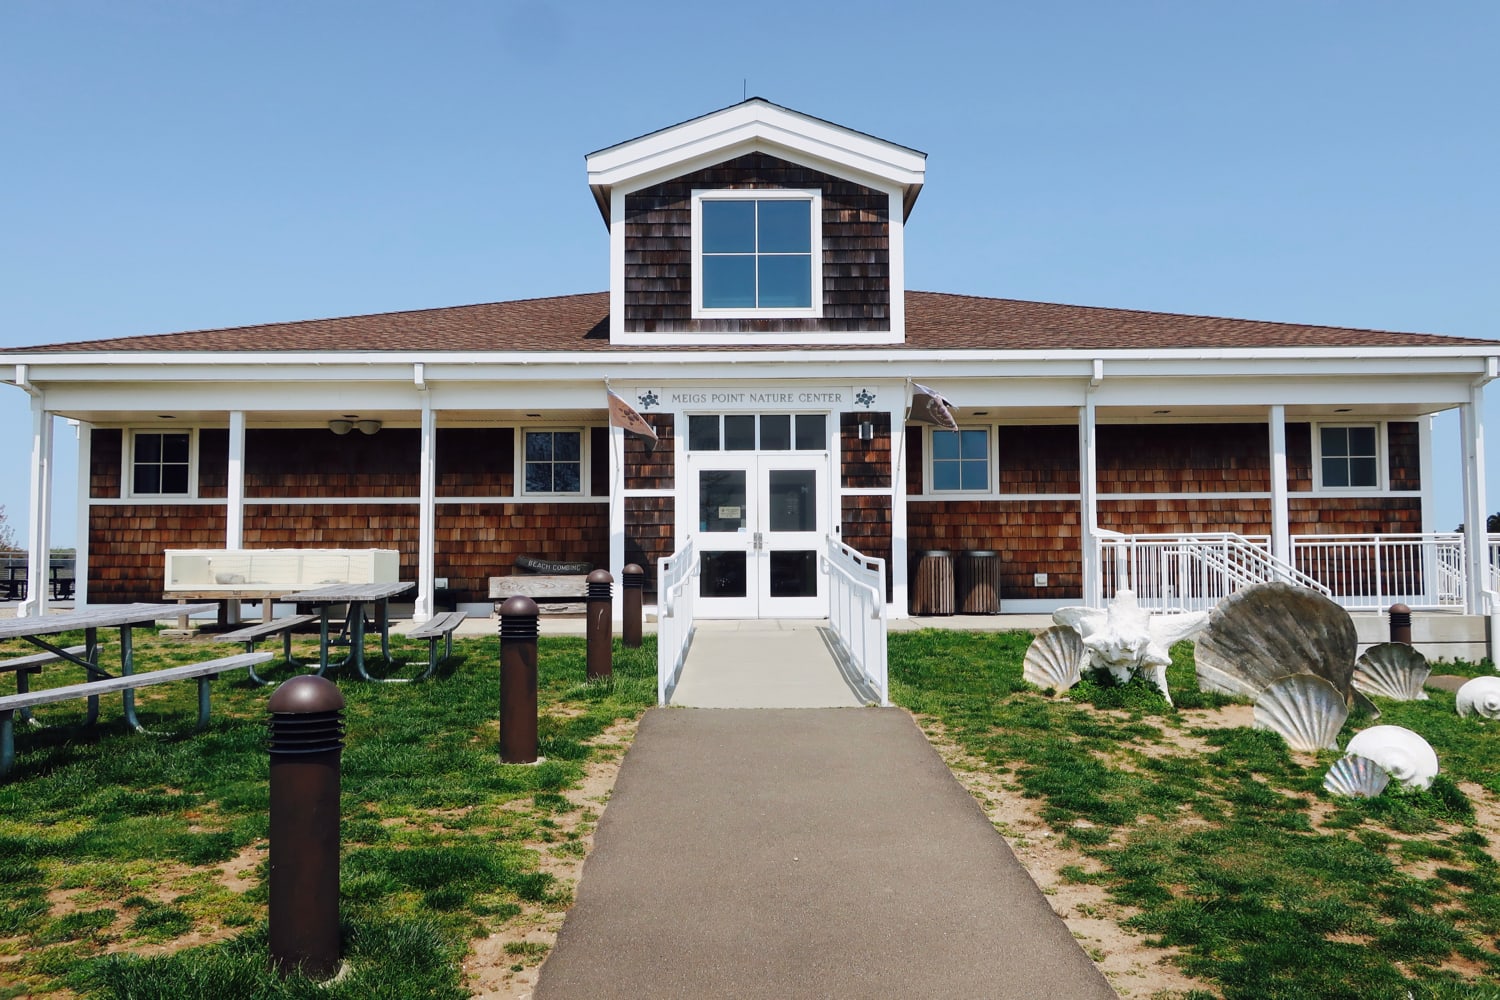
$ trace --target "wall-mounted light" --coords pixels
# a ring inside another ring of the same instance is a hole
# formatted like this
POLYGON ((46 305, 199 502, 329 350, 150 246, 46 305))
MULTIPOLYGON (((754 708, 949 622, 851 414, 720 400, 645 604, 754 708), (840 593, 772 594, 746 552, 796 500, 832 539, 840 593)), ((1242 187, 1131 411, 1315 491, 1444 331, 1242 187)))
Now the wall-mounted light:
POLYGON ((345 419, 333 419, 328 422, 328 429, 335 434, 340 436, 349 434, 355 425, 351 420, 345 419))
POLYGON ((868 420, 862 420, 858 426, 858 439, 862 441, 872 441, 874 437, 874 426, 872 421, 868 420))
POLYGON ((369 419, 364 419, 356 422, 355 425, 362 434, 369 435, 373 435, 381 429, 382 425, 379 420, 369 419))

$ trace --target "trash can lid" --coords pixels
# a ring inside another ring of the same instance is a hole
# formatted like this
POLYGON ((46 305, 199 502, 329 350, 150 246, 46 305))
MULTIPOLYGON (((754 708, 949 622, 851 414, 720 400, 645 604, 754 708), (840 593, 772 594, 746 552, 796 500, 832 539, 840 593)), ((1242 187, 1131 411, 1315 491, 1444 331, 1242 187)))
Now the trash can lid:
POLYGON ((925 550, 923 553, 923 558, 934 557, 943 558, 947 558, 951 556, 950 550, 925 550))
POLYGON ((998 553, 994 550, 965 550, 962 554, 966 557, 978 557, 980 558, 993 557, 998 553))

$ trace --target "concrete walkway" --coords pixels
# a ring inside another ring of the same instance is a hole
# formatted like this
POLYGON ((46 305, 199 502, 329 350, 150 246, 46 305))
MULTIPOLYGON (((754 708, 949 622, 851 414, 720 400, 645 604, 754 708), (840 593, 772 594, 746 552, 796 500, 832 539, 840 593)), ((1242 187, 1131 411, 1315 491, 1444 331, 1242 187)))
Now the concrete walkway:
POLYGON ((672 706, 703 708, 819 708, 856 707, 878 701, 878 697, 864 688, 854 676, 842 672, 831 650, 824 623, 816 621, 708 621, 696 622, 694 637, 678 684, 669 701, 672 706))
MULTIPOLYGON (((955 780, 906 712, 896 709, 727 710, 659 708, 646 713, 601 821, 572 909, 538 979, 537 1000, 598 1000, 602 998, 956 998, 1105 1000, 1116 997, 971 797, 955 780)), ((739 656, 755 656, 758 639, 740 646, 739 656)))

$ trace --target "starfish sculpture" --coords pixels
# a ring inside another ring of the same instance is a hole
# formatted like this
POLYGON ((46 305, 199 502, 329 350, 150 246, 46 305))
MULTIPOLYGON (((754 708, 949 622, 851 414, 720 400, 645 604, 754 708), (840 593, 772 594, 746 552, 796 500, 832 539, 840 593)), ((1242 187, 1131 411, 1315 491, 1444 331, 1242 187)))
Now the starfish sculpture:
POLYGON ((1081 606, 1065 607, 1054 612, 1053 621, 1078 631, 1084 648, 1081 670, 1106 668, 1116 680, 1123 683, 1136 674, 1143 674, 1161 691, 1168 704, 1172 704, 1166 681, 1166 669, 1170 662, 1170 645, 1194 634, 1207 624, 1208 612, 1153 614, 1140 608, 1133 591, 1121 589, 1104 610, 1081 606))

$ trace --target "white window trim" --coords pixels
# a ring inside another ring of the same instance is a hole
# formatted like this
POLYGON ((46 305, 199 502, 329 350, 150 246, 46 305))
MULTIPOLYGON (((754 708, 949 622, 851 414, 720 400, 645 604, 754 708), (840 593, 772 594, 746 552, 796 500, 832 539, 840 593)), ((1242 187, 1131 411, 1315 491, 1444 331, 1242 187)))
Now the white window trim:
POLYGON ((196 428, 165 427, 144 427, 128 429, 122 478, 126 499, 170 499, 177 500, 196 499, 198 495, 198 434, 196 428), (137 491, 135 487, 136 439, 139 434, 186 434, 188 438, 188 491, 181 493, 149 493, 137 491))
POLYGON ((1387 491, 1389 479, 1386 426, 1386 421, 1324 421, 1312 423, 1312 436, 1313 492, 1332 494, 1373 494, 1387 491), (1377 477, 1375 484, 1368 486, 1356 485, 1332 487, 1323 485, 1323 470, 1321 446, 1321 431, 1325 428, 1355 428, 1371 427, 1375 430, 1376 452, 1375 456, 1377 477))
POLYGON ((727 189, 700 189, 692 191, 691 208, 691 253, 692 317, 696 319, 739 318, 821 318, 823 313, 822 254, 821 224, 822 220, 822 191, 817 189, 788 189, 731 188, 727 189), (811 305, 806 308, 705 308, 702 303, 702 204, 704 200, 778 200, 810 200, 811 299, 811 305))
POLYGON ((924 437, 924 496, 950 497, 957 496, 980 498, 991 496, 996 492, 997 436, 993 425, 962 425, 958 426, 958 432, 979 430, 986 433, 986 483, 982 489, 962 489, 942 490, 936 489, 933 468, 935 456, 933 435, 938 432, 951 432, 944 428, 926 426, 924 437))
MULTIPOLYGON (((517 497, 591 498, 590 451, 589 443, 592 436, 588 428, 579 426, 526 425, 521 427, 516 449, 516 468, 514 472, 517 497), (526 489, 525 473, 526 459, 525 451, 527 434, 532 432, 543 433, 571 432, 579 434, 580 489, 576 491, 557 492, 553 491, 548 492, 530 491, 526 489)), ((598 500, 606 498, 592 498, 598 500)))

